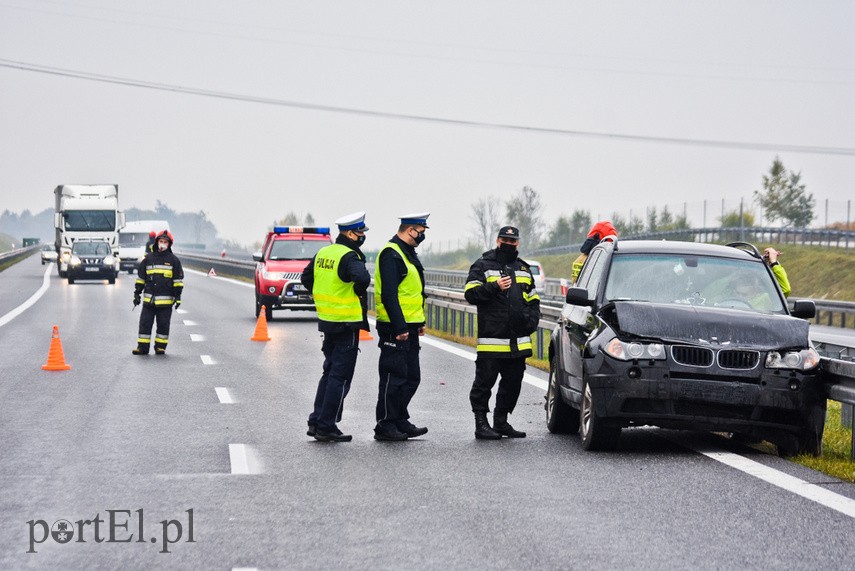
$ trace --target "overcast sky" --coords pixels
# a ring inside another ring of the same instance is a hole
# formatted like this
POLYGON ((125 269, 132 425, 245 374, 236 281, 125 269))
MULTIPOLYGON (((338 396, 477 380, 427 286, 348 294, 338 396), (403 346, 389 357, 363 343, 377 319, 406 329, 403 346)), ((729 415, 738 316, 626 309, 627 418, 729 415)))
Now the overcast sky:
POLYGON ((751 197, 776 155, 802 178, 819 202, 830 199, 833 219, 846 220, 845 203, 855 196, 855 2, 715 1, 538 2, 534 1, 240 1, 0 0, 0 209, 39 211, 52 205, 52 188, 61 183, 119 183, 121 208, 153 208, 158 198, 177 211, 205 211, 225 238, 248 244, 261 238, 269 224, 289 211, 312 214, 320 224, 364 208, 371 229, 367 247, 378 248, 394 231, 398 214, 431 210, 429 240, 454 246, 471 232, 470 205, 482 196, 506 198, 527 184, 541 193, 546 223, 579 207, 591 210, 595 217, 654 205, 730 201, 751 197))

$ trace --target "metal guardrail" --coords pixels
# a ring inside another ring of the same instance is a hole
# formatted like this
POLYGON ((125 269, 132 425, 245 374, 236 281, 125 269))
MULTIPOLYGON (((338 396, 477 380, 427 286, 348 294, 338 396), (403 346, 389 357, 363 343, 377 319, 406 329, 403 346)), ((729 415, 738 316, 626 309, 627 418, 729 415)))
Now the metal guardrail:
POLYGON ((3 266, 8 263, 14 263, 26 257, 39 250, 44 244, 35 244, 26 247, 8 251, 0 254, 0 266, 3 266))

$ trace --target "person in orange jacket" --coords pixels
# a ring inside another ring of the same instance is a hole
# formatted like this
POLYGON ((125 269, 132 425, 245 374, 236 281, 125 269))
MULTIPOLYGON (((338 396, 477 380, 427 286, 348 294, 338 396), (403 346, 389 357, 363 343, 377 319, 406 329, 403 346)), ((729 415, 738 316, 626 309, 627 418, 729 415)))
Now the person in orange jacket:
POLYGON ((618 232, 610 221, 604 220, 598 222, 593 225, 580 249, 581 254, 576 259, 572 265, 571 284, 575 284, 587 258, 594 246, 607 237, 612 237, 617 238, 618 232))

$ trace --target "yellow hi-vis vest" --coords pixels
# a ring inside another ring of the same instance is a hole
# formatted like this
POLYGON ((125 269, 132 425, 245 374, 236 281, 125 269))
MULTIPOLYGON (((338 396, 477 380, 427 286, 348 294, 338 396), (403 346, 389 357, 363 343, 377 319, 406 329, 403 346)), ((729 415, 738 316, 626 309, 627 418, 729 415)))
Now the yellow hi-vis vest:
POLYGON ((377 258, 378 262, 375 268, 375 295, 376 317, 377 321, 389 323, 391 320, 382 302, 382 283, 379 260, 383 252, 387 249, 393 249, 400 255, 404 262, 407 270, 407 274, 398 286, 398 300, 406 323, 425 323, 424 300, 422 293, 422 283, 416 266, 411 263, 398 245, 392 242, 388 242, 379 253, 377 258))
POLYGON ((354 251, 341 244, 333 244, 320 249, 315 258, 313 271, 314 279, 312 292, 319 320, 331 322, 357 323, 363 321, 363 315, 361 303, 354 291, 354 284, 350 282, 344 282, 339 278, 338 269, 344 255, 354 251))

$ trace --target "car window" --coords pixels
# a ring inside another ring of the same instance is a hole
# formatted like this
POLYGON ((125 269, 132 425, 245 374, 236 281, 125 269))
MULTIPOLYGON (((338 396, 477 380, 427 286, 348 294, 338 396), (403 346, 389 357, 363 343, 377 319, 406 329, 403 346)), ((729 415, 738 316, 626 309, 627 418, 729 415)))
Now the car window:
POLYGON ((589 281, 595 263, 602 254, 602 250, 595 250, 586 261, 586 262, 577 280, 576 284, 577 286, 586 288, 589 281))
POLYGON ((274 260, 310 260, 320 249, 329 244, 328 242, 321 240, 278 240, 273 242, 267 259, 274 260))
POLYGON ((773 277, 761 262, 737 259, 675 254, 618 254, 613 257, 605 294, 608 301, 631 300, 724 307, 768 313, 786 313, 773 277))
POLYGON ((607 264, 606 263, 608 259, 603 250, 597 250, 594 257, 591 261, 590 270, 588 273, 587 280, 585 287, 589 293, 589 297, 593 298, 596 296, 607 264))

